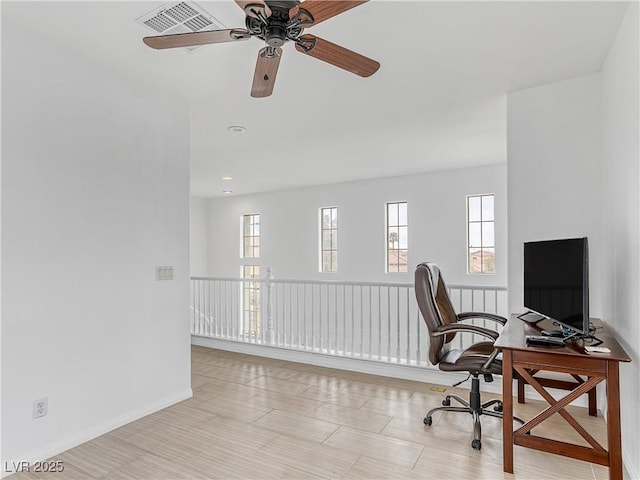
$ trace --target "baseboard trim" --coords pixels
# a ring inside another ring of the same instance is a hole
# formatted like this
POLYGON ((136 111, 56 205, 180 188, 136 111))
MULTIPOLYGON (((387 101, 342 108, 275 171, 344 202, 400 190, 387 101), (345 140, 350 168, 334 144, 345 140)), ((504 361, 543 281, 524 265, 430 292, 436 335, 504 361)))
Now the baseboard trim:
MULTIPOLYGON (((155 412, 192 397, 194 392, 189 388, 178 393, 171 395, 153 403, 120 416, 96 426, 74 435, 69 436, 53 444, 48 445, 45 447, 18 457, 21 461, 27 461, 31 466, 34 462, 45 460, 88 441, 92 440, 104 434, 155 412)), ((5 472, 3 468, 0 474, 1 479, 15 472, 5 472)), ((4 462, 5 465, 11 465, 12 460, 9 459, 4 462)), ((15 460, 14 465, 19 464, 15 460)))
MULTIPOLYGON (((632 462, 633 455, 632 452, 627 451, 623 448, 622 454, 623 464, 625 470, 629 477, 623 475, 624 478, 628 478, 631 480, 640 480, 640 465, 632 462)), ((636 457, 635 457, 637 462, 637 455, 636 457)))
MULTIPOLYGON (((278 347, 211 338, 192 335, 191 340, 193 345, 201 346, 294 362, 305 363, 318 366, 401 379, 444 385, 451 385, 466 378, 466 374, 454 372, 444 372, 434 367, 404 365, 334 356, 312 352, 304 352, 278 347)), ((493 383, 481 382, 481 390, 489 393, 502 394, 502 377, 496 376, 493 383)), ((545 400, 527 384, 525 390, 525 397, 534 400, 545 400)), ((588 406, 588 396, 584 395, 573 401, 572 405, 584 407, 588 406)), ((550 389, 550 393, 558 399, 567 393, 550 389)), ((514 393, 516 389, 514 380, 514 393)))
POLYGON ((368 374, 445 385, 454 383, 465 378, 465 374, 455 372, 445 373, 435 368, 409 365, 398 365, 372 360, 363 360, 355 358, 340 357, 313 352, 304 352, 277 347, 224 340, 206 337, 192 336, 192 344, 194 345, 288 361, 368 374))

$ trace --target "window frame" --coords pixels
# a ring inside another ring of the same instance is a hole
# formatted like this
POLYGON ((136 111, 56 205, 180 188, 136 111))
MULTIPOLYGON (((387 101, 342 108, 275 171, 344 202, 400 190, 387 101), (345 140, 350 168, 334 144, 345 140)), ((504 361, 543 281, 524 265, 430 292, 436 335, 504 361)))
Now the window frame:
POLYGON ((409 222, 408 217, 408 201, 405 200, 401 201, 395 201, 385 202, 385 273, 398 274, 408 273, 408 254, 409 250, 408 239, 409 222), (390 212, 389 207, 392 205, 398 205, 397 223, 393 225, 390 225, 390 212), (397 238, 398 248, 391 248, 390 243, 391 233, 396 233, 391 231, 392 228, 398 229, 398 240, 397 238), (390 270, 390 252, 397 252, 396 256, 398 259, 397 270, 390 270), (406 211, 406 223, 402 224, 400 220, 400 213, 399 206, 404 204, 406 211), (401 248, 401 240, 400 229, 406 229, 406 248, 401 248), (406 261, 405 270, 401 270, 399 261, 400 257, 400 252, 404 252, 406 261))
POLYGON ((331 207, 321 207, 319 211, 319 273, 338 273, 338 206, 333 206, 331 207), (325 252, 330 252, 331 256, 330 264, 331 268, 325 271, 325 265, 324 258, 325 252), (330 224, 329 228, 324 228, 324 212, 328 210, 330 211, 330 224), (325 248, 325 232, 330 232, 330 243, 329 248, 325 248), (335 211, 335 225, 334 222, 334 218, 333 211, 335 211), (335 245, 334 242, 334 232, 335 234, 335 245))
POLYGON ((466 196, 466 269, 468 275, 496 275, 496 233, 495 231, 496 217, 495 213, 496 197, 495 193, 482 193, 480 194, 472 194, 466 196), (473 198, 480 198, 480 220, 471 220, 470 211, 470 200, 473 198), (492 197, 493 201, 492 220, 484 220, 483 215, 483 198, 492 197), (480 246, 471 246, 471 224, 480 224, 480 246), (480 250, 480 267, 481 271, 471 271, 471 250, 480 250), (489 223, 493 224, 493 243, 490 245, 484 243, 484 225, 489 223), (493 271, 485 271, 485 262, 484 257, 485 253, 485 249, 489 249, 493 251, 493 271))
POLYGON ((243 214, 241 220, 241 259, 260 259, 260 213, 254 213, 252 214, 243 214), (249 224, 249 232, 246 231, 246 219, 250 217, 249 224), (256 235, 254 231, 256 224, 258 232, 256 235), (247 250, 247 239, 251 244, 247 250), (251 251, 251 255, 247 255, 249 248, 251 251), (258 239, 257 245, 255 245, 255 239, 258 239), (253 243, 249 240, 254 239, 253 243), (257 249, 257 255, 255 254, 257 249), (255 221, 257 217, 257 222, 255 221))

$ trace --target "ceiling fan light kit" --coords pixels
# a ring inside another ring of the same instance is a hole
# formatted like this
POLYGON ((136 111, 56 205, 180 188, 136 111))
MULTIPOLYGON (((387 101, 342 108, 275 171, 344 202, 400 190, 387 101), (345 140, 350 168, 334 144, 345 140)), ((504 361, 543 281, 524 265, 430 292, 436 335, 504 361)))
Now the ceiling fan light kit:
POLYGON ((369 0, 307 0, 301 3, 297 0, 235 0, 245 13, 246 17, 245 23, 246 29, 239 28, 147 37, 143 39, 146 46, 156 49, 178 48, 246 40, 254 36, 264 41, 267 45, 259 51, 251 91, 251 97, 267 97, 272 94, 279 65, 283 51, 281 47, 287 42, 293 42, 297 51, 363 77, 369 77, 379 69, 380 64, 376 61, 311 34, 303 34, 304 29, 310 27, 364 3, 369 0))

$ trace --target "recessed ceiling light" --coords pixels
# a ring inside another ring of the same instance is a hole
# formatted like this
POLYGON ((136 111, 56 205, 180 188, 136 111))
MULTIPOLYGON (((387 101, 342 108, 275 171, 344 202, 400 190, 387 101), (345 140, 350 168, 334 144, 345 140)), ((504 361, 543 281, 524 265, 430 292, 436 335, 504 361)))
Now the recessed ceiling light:
POLYGON ((229 132, 234 133, 242 133, 246 132, 246 127, 237 125, 232 125, 227 128, 229 132))
POLYGON ((227 181, 233 180, 232 179, 232 177, 230 176, 224 176, 223 175, 222 180, 227 181))
POLYGON ((223 190, 223 193, 226 194, 230 194, 233 192, 230 190, 223 190))

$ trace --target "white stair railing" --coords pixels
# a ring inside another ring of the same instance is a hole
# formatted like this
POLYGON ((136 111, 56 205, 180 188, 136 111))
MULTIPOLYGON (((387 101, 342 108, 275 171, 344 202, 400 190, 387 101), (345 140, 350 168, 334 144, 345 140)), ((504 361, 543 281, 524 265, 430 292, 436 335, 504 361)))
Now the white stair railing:
MULTIPOLYGON (((427 366, 428 333, 418 309, 412 283, 310 281, 274 279, 268 268, 265 279, 192 277, 191 335, 337 356, 405 365, 427 366)), ((507 287, 492 286, 448 285, 450 296, 457 311, 481 311, 507 315, 507 287)), ((480 339, 470 335, 457 335, 454 347, 465 347, 480 339)), ((495 325, 476 319, 476 324, 494 329, 495 325)))

